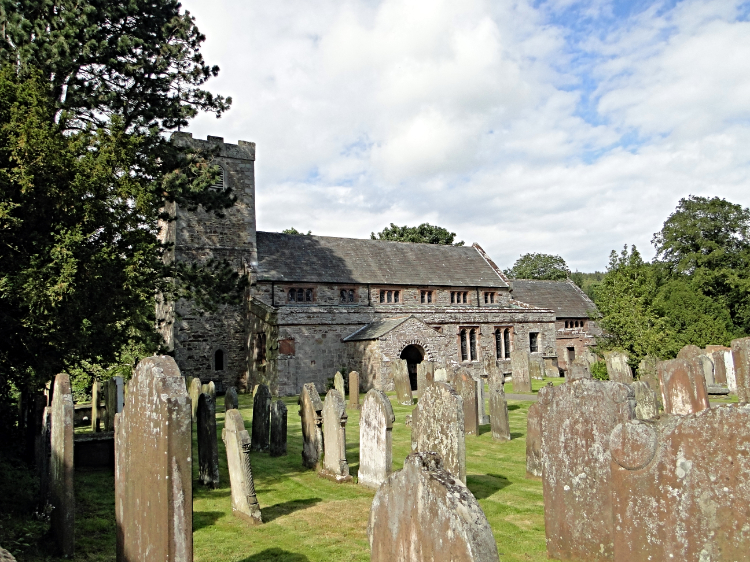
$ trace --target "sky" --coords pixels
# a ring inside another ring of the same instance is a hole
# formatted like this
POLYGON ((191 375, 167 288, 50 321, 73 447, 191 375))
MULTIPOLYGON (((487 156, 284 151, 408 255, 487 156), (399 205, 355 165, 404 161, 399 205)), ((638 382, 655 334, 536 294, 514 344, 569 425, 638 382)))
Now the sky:
POLYGON ((233 99, 232 109, 219 120, 210 114, 197 117, 188 129, 199 139, 213 134, 235 144, 238 139, 256 142, 256 209, 258 230, 279 231, 289 227, 319 235, 365 238, 392 223, 414 226, 426 222, 447 228, 468 244, 479 243, 502 268, 511 267, 518 257, 530 251, 561 255, 573 271, 604 271, 611 251, 634 243, 648 260, 655 254, 650 241, 681 199, 690 195, 716 196, 750 207, 750 3, 718 0, 648 1, 365 0, 260 2, 256 0, 188 0, 183 3, 207 38, 202 51, 207 62, 222 69, 206 88, 233 99))

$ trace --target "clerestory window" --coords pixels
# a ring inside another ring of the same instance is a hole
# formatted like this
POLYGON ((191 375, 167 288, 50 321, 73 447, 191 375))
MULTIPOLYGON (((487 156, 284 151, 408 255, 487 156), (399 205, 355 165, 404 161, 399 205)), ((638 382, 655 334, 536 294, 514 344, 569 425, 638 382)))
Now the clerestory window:
POLYGON ((433 302, 433 291, 423 290, 421 292, 421 303, 425 304, 429 304, 433 302))
POLYGON ((399 303, 400 301, 400 291, 396 290, 380 290, 380 303, 388 304, 399 303))
POLYGON ((468 291, 451 291, 451 303, 454 304, 460 304, 458 303, 464 304, 468 302, 468 291))
POLYGON ((314 302, 314 292, 312 288, 290 288, 287 294, 288 298, 288 302, 292 303, 293 302, 301 303, 305 302, 309 303, 314 302))

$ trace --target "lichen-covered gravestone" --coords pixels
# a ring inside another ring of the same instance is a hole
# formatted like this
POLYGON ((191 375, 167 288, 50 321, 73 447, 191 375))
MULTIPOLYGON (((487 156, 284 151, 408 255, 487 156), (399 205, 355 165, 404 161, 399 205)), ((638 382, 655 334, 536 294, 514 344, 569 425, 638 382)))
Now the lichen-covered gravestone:
POLYGON ((657 366, 659 359, 652 355, 646 355, 643 360, 639 363, 638 372, 638 380, 647 383, 651 389, 656 393, 657 399, 660 404, 661 390, 657 366))
POLYGON ((541 435, 542 419, 541 421, 542 410, 541 406, 538 402, 531 405, 528 411, 527 416, 526 453, 526 476, 529 478, 542 478, 542 446, 541 435))
POLYGON ((529 375, 531 379, 539 380, 543 380, 545 372, 544 360, 541 356, 532 354, 529 357, 529 375))
POLYGON ((271 405, 270 440, 269 451, 270 457, 275 457, 282 456, 287 454, 287 408, 283 400, 279 399, 271 405))
POLYGON ((345 389, 345 385, 343 375, 337 371, 334 376, 334 388, 339 391, 344 399, 346 396, 345 389))
POLYGON ((191 403, 181 374, 173 358, 166 356, 153 356, 140 361, 130 382, 125 407, 115 420, 115 510, 117 526, 117 560, 128 562, 191 562, 193 558, 192 529, 191 403))
POLYGON ((349 468, 346 458, 346 435, 345 428, 348 417, 346 411, 344 399, 340 392, 335 389, 330 389, 326 396, 323 408, 323 428, 324 436, 323 441, 324 449, 323 466, 320 475, 338 482, 350 482, 352 479, 349 473, 349 468))
POLYGON ((658 417, 658 403, 656 394, 645 381, 636 381, 631 384, 634 391, 636 404, 635 413, 635 418, 642 420, 652 419, 658 417))
POLYGON ((582 379, 591 379, 590 367, 588 362, 580 358, 576 358, 572 363, 568 372, 567 380, 570 381, 582 379))
POLYGON ((101 399, 101 383, 97 380, 93 381, 91 395, 92 393, 91 404, 91 427, 93 432, 101 432, 101 420, 99 415, 99 411, 101 399))
POLYGON ((269 445, 270 421, 270 410, 272 397, 269 388, 264 384, 260 384, 258 388, 253 401, 252 440, 252 451, 268 451, 269 445))
POLYGON ((122 377, 114 376, 107 382, 105 398, 105 431, 109 432, 114 431, 114 422, 116 414, 122 411, 124 403, 124 394, 123 381, 122 377))
POLYGON ((555 559, 596 561, 613 560, 613 535, 609 435, 618 424, 633 419, 635 406, 632 387, 621 383, 585 379, 565 383, 557 387, 546 387, 540 390, 542 452, 544 509, 548 556, 555 559))
POLYGON ((230 479, 232 512, 236 516, 252 524, 262 524, 262 517, 255 491, 250 458, 251 440, 249 435, 244 426, 244 421, 238 409, 230 409, 225 416, 225 424, 221 434, 225 445, 228 469, 230 479))
POLYGON ((715 383, 728 386, 727 373, 725 358, 725 353, 729 352, 731 357, 731 348, 727 348, 725 349, 713 349, 709 354, 714 364, 714 373, 715 383))
POLYGON ((443 467, 462 482, 466 482, 466 458, 463 402, 461 397, 451 386, 446 383, 435 382, 426 388, 412 415, 412 429, 411 446, 413 452, 437 452, 443 460, 443 467))
POLYGON ((628 363, 628 356, 625 352, 611 351, 604 354, 606 363, 608 376, 610 381, 629 384, 633 382, 633 377, 632 370, 628 363))
POLYGON ((696 361, 697 356, 690 359, 678 359, 659 362, 657 366, 662 394, 662 401, 665 413, 683 415, 698 412, 710 408, 706 383, 702 370, 696 361))
POLYGON ((430 361, 423 360, 421 363, 417 364, 417 396, 420 397, 424 389, 428 384, 434 381, 435 363, 430 361))
POLYGON ((531 381, 529 369, 530 359, 530 354, 522 350, 511 351, 511 364, 513 391, 521 393, 528 393, 532 392, 531 385, 531 381))
POLYGON ((75 539, 74 451, 74 414, 75 410, 69 376, 65 374, 57 374, 54 380, 54 388, 51 409, 51 433, 50 437, 51 453, 49 468, 49 499, 53 509, 51 517, 52 536, 61 555, 68 557, 74 555, 75 539))
POLYGON ((750 402, 750 338, 735 339, 731 342, 734 376, 736 383, 736 391, 738 395, 738 399, 740 403, 746 403, 750 402))
POLYGON ((509 417, 507 403, 504 390, 504 377, 496 370, 493 374, 489 382, 489 403, 491 428, 493 439, 500 441, 509 441, 511 438, 509 424, 509 417))
POLYGON ((685 360, 690 359, 697 357, 704 352, 698 346, 692 345, 686 345, 677 354, 676 358, 685 360))
POLYGON ((349 399, 347 407, 354 410, 360 410, 359 395, 359 375, 357 371, 353 371, 348 374, 349 384, 349 399))
POLYGON ((411 453, 405 460, 403 469, 391 475, 379 488, 372 502, 368 528, 372 562, 416 562, 425 561, 478 562, 494 562, 499 560, 497 546, 489 523, 478 502, 462 481, 444 469, 440 456, 433 452, 411 453))
POLYGON ((207 388, 206 393, 212 397, 215 403, 216 397, 216 386, 214 381, 209 381, 207 388))
POLYGON ((199 480, 205 485, 214 488, 219 484, 219 476, 218 453, 217 434, 214 399, 208 393, 201 393, 198 400, 197 417, 197 435, 199 470, 199 480))
POLYGON ((225 411, 229 411, 231 409, 238 409, 238 395, 235 387, 231 386, 226 391, 224 399, 225 411))
POLYGON ((664 416, 655 422, 647 423, 636 421, 616 426, 610 437, 613 498, 613 517, 615 528, 614 557, 618 562, 677 561, 724 561, 747 560, 750 552, 750 511, 750 457, 746 453, 750 448, 750 410, 749 406, 722 405, 700 413, 681 416, 664 416))
POLYGON ((443 365, 439 366, 435 367, 433 382, 448 382, 447 368, 443 365))
POLYGON ((366 395, 362 407, 360 417, 360 451, 358 477, 358 483, 370 487, 377 488, 392 472, 392 428, 395 418, 390 401, 386 395, 381 390, 371 389, 366 395))
POLYGON ((391 370, 391 375, 393 379, 398 400, 400 405, 411 405, 413 402, 413 398, 410 380, 408 370, 408 365, 406 361, 401 359, 392 361, 390 366, 391 370))
POLYGON ((323 404, 314 383, 306 383, 303 387, 299 400, 301 425, 303 441, 302 460, 303 465, 307 468, 319 470, 322 457, 322 416, 323 404))
POLYGON ((453 386, 462 399, 464 418, 464 431, 466 435, 477 435, 479 427, 477 389, 477 384, 467 369, 460 369, 454 377, 453 386))
POLYGON ((198 403, 198 399, 202 391, 202 387, 200 379, 196 377, 191 379, 190 385, 188 390, 192 403, 192 421, 195 422, 196 420, 196 416, 198 403))

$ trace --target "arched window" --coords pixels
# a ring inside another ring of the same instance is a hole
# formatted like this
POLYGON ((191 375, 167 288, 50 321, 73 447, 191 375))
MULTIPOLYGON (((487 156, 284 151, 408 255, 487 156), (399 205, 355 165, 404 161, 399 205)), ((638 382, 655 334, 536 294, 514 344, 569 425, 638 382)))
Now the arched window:
POLYGON ((473 361, 477 360, 476 337, 476 329, 471 329, 469 333, 470 343, 470 348, 471 360, 473 361))
POLYGON ((224 354, 223 350, 215 350, 214 359, 214 371, 224 371, 224 354))
POLYGON ((503 332, 497 327, 494 332, 496 347, 496 359, 500 360, 503 359, 503 332))
POLYGON ((464 361, 468 360, 467 347, 467 337, 466 330, 462 329, 460 332, 460 347, 461 361, 464 361))

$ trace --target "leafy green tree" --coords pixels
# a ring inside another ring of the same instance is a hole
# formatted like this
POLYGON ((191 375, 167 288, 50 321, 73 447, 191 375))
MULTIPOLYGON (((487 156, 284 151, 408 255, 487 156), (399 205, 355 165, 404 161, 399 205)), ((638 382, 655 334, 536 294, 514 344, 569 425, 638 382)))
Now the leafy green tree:
POLYGON ((424 223, 416 227, 400 226, 391 223, 390 227, 386 227, 379 234, 371 233, 371 239, 375 239, 402 242, 435 244, 459 246, 464 246, 464 241, 454 242, 456 234, 451 232, 444 228, 424 223))
POLYGON ((283 230, 282 231, 283 234, 298 235, 311 235, 311 231, 307 230, 309 232, 305 233, 298 231, 295 227, 291 227, 283 230))
POLYGON ((539 253, 528 253, 523 255, 514 263, 513 267, 505 270, 504 273, 514 279, 563 280, 567 278, 570 272, 565 260, 561 256, 539 253))

